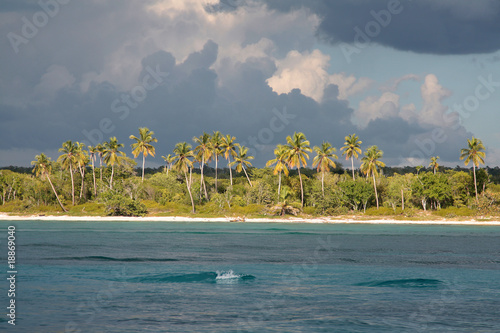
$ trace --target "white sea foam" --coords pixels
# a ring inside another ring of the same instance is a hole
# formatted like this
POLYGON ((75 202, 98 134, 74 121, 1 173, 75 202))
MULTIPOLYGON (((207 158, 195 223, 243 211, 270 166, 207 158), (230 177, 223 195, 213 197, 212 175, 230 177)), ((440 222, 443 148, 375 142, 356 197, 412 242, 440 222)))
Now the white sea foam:
POLYGON ((233 270, 228 270, 230 271, 216 271, 217 274, 216 279, 217 280, 225 280, 234 279, 238 279, 242 277, 241 275, 235 274, 233 270))

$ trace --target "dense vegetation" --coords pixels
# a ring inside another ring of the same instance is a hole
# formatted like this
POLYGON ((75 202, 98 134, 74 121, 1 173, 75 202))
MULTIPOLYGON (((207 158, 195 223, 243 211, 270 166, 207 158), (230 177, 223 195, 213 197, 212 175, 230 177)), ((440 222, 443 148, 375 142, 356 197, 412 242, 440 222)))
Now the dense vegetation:
POLYGON ((153 132, 146 128, 140 128, 138 137, 130 135, 132 152, 136 158, 142 155, 142 168, 136 168, 136 162, 125 154, 123 144, 113 137, 108 141, 94 147, 71 141, 63 142, 58 160, 53 161, 42 153, 36 156, 32 168, 5 168, 0 171, 0 211, 18 213, 54 214, 58 211, 75 215, 105 215, 141 216, 149 213, 153 215, 245 216, 298 215, 333 216, 350 214, 385 215, 408 217, 431 213, 442 217, 496 215, 500 213, 500 168, 480 168, 485 156, 481 140, 474 138, 468 141, 468 147, 459 152, 466 166, 472 161, 472 169, 439 167, 438 156, 431 158, 428 166, 397 168, 386 167, 382 160, 384 154, 376 145, 362 150, 362 141, 354 134, 347 136, 340 151, 350 165, 350 170, 344 169, 337 161, 336 149, 327 141, 313 148, 303 133, 295 133, 275 148, 275 158, 270 160, 264 168, 253 168, 247 148, 238 144, 235 137, 216 132, 193 138, 194 147, 188 142, 177 143, 172 155, 162 156, 167 166, 154 170, 145 168, 145 158, 155 155, 153 132), (362 163, 360 169, 354 170, 354 160, 360 158, 362 163))

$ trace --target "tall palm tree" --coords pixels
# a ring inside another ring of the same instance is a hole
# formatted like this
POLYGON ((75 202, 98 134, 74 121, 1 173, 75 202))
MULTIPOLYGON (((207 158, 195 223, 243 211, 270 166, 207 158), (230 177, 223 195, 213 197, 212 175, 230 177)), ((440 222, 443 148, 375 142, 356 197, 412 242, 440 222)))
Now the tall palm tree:
POLYGON ((379 167, 383 167, 386 165, 382 161, 378 161, 383 157, 383 152, 376 146, 372 146, 365 152, 365 156, 362 158, 361 171, 367 175, 368 178, 371 174, 373 178, 373 182, 375 193, 377 209, 379 208, 379 202, 377 192, 376 184, 376 180, 375 176, 379 174, 377 170, 379 167))
POLYGON ((94 194, 96 197, 97 193, 96 181, 95 172, 95 165, 96 159, 98 152, 97 146, 87 146, 87 148, 89 152, 89 156, 91 163, 92 170, 93 176, 93 180, 94 194))
POLYGON ((127 155, 123 152, 119 151, 119 149, 124 147, 124 144, 118 143, 117 137, 111 137, 109 141, 104 143, 105 150, 104 157, 104 161, 108 167, 111 166, 112 170, 110 180, 110 188, 113 189, 113 183, 114 169, 115 165, 120 165, 123 159, 127 155))
POLYGON ((74 176, 74 169, 76 165, 77 157, 77 151, 78 147, 70 139, 62 144, 62 148, 58 151, 64 153, 58 157, 57 161, 60 162, 63 168, 69 170, 71 179, 72 193, 72 205, 75 205, 75 199, 74 176))
POLYGON ((201 173, 200 184, 200 199, 201 197, 202 188, 204 191, 205 199, 208 200, 208 196, 204 179, 204 165, 209 162, 212 156, 211 143, 211 137, 208 133, 204 132, 201 136, 197 137, 193 137, 193 140, 197 145, 194 150, 195 155, 196 159, 200 161, 200 169, 201 173))
POLYGON ((103 144, 98 144, 96 147, 98 153, 100 165, 100 180, 102 183, 102 171, 103 157, 105 152, 105 148, 103 144))
POLYGON ((312 149, 318 154, 314 157, 312 167, 317 166, 317 172, 321 171, 322 176, 321 180, 322 186, 322 193, 324 198, 324 176, 325 172, 329 172, 330 167, 335 168, 336 165, 333 159, 338 159, 338 156, 335 154, 336 148, 332 147, 330 143, 324 141, 320 147, 316 146, 312 149))
POLYGON ((211 146, 210 144, 211 154, 215 160, 215 185, 216 193, 218 188, 217 182, 218 178, 218 156, 222 154, 221 146, 222 144, 222 136, 220 132, 218 131, 214 131, 212 136, 211 137, 211 146))
POLYGON ((431 161, 429 165, 429 166, 433 168, 433 173, 436 174, 436 172, 439 166, 439 163, 436 161, 441 157, 437 156, 435 157, 431 157, 431 161))
POLYGON ((254 157, 252 156, 247 155, 248 153, 248 148, 244 146, 238 145, 238 151, 236 155, 235 157, 234 155, 234 161, 230 163, 229 168, 236 164, 236 171, 239 173, 243 170, 245 174, 250 185, 251 186, 253 186, 248 175, 246 171, 245 166, 250 167, 253 165, 248 161, 254 159, 254 157))
POLYGON ((361 142, 356 134, 352 134, 345 137, 345 139, 344 146, 339 150, 344 150, 342 154, 346 156, 346 160, 350 158, 351 159, 353 180, 355 180, 354 170, 353 157, 358 158, 358 154, 361 154, 362 150, 361 151, 360 145, 363 143, 361 142))
POLYGON ((82 198, 84 191, 84 184, 85 186, 84 180, 86 168, 86 166, 89 160, 88 159, 88 155, 86 150, 84 150, 86 144, 77 142, 75 143, 76 147, 76 161, 81 177, 81 179, 80 199, 83 199, 82 198))
POLYGON ((64 212, 68 212, 67 211, 61 202, 59 197, 52 182, 50 178, 52 163, 51 159, 46 156, 43 152, 42 154, 36 156, 34 161, 31 162, 31 165, 35 165, 32 171, 38 177, 39 177, 43 180, 44 177, 46 177, 52 189, 61 208, 64 212))
POLYGON ((132 149, 132 153, 136 159, 141 153, 143 154, 142 169, 142 182, 144 180, 145 159, 149 153, 153 158, 155 155, 155 149, 151 142, 157 142, 157 138, 153 138, 154 132, 145 127, 141 127, 143 128, 139 128, 139 137, 132 135, 128 138, 137 141, 131 145, 132 149))
POLYGON ((461 154, 460 158, 461 160, 465 159, 464 164, 467 166, 471 160, 473 164, 474 184, 475 186, 476 202, 478 202, 478 196, 476 176, 476 167, 479 167, 480 164, 484 164, 485 152, 484 153, 485 148, 481 140, 474 137, 468 141, 468 148, 461 149, 461 154))
POLYGON ((168 156, 162 156, 162 157, 167 164, 166 168, 167 174, 167 176, 169 171, 172 167, 172 163, 175 161, 175 157, 170 154, 166 155, 168 156))
POLYGON ((297 167, 300 182, 301 190, 301 204, 303 209, 304 203, 304 199, 303 184, 301 175, 300 170, 301 166, 307 166, 306 159, 310 159, 307 153, 312 151, 310 147, 310 143, 302 132, 295 132, 292 137, 290 136, 286 137, 287 142, 288 156, 287 162, 290 168, 297 167))
POLYGON ((235 143, 236 138, 235 137, 228 134, 228 135, 222 137, 221 150, 224 155, 225 159, 229 160, 228 161, 228 166, 230 174, 230 181, 231 187, 233 184, 232 174, 231 161, 231 156, 235 157, 237 155, 236 150, 235 150, 238 144, 235 143))
POLYGON ((288 151, 285 145, 278 144, 276 149, 274 150, 275 158, 270 160, 266 163, 266 167, 276 164, 273 171, 273 175, 279 174, 278 193, 278 201, 280 197, 281 187, 281 174, 283 171, 287 177, 289 173, 287 166, 287 155, 288 151))
POLYGON ((191 183, 188 177, 187 172, 193 167, 193 162, 188 158, 194 157, 191 145, 185 142, 177 143, 173 151, 175 155, 175 162, 173 168, 178 171, 184 173, 186 182, 187 189, 191 200, 192 206, 192 213, 195 213, 195 208, 193 198, 191 191, 191 183))

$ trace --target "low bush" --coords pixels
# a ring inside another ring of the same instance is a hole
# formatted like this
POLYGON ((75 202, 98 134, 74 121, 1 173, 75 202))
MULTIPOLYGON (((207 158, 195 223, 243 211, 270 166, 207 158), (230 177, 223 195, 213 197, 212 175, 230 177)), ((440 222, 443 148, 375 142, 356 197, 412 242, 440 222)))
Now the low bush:
POLYGON ((379 207, 378 209, 375 207, 371 207, 367 209, 365 213, 366 216, 391 216, 397 214, 397 212, 395 213, 393 209, 388 207, 379 207))
POLYGON ((433 214, 438 216, 447 218, 464 217, 468 217, 476 215, 474 210, 470 209, 467 207, 459 207, 461 208, 453 207, 448 207, 443 209, 439 210, 433 212, 433 214))
POLYGON ((107 197, 105 204, 105 211, 107 215, 114 216, 143 216, 147 214, 147 209, 145 205, 138 200, 136 200, 117 194, 107 197))

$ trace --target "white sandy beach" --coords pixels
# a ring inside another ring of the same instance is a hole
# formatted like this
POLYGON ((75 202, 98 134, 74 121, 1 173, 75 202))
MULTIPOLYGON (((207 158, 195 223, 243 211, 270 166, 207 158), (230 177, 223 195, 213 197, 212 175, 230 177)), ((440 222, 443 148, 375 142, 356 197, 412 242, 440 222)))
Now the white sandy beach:
MULTIPOLYGON (((156 217, 152 216, 140 217, 113 217, 91 216, 71 216, 31 215, 23 216, 0 213, 0 221, 70 221, 97 221, 105 221, 158 222, 229 222, 236 223, 232 217, 212 218, 199 218, 176 216, 172 216, 156 217)), ((262 218, 249 218, 244 221, 238 223, 270 223, 274 222, 279 223, 321 223, 344 224, 352 223, 365 224, 424 224, 447 225, 496 225, 500 226, 500 220, 495 220, 487 221, 483 220, 479 221, 473 220, 462 221, 448 220, 438 220, 434 221, 428 220, 404 220, 382 219, 364 220, 331 218, 327 217, 323 218, 312 218, 308 219, 293 217, 287 218, 274 218, 270 219, 262 218)))

